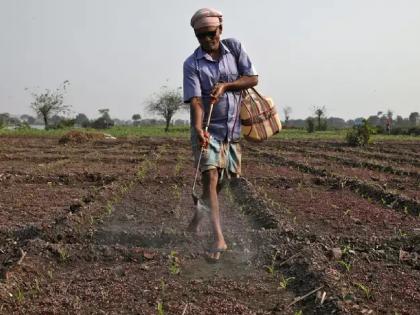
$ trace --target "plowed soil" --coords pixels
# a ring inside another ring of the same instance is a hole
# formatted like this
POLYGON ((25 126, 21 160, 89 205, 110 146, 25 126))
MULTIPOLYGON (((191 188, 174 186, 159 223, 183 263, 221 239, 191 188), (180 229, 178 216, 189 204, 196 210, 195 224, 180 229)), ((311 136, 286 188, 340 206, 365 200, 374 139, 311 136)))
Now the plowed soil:
POLYGON ((269 141, 260 145, 243 143, 243 176, 225 187, 220 197, 223 228, 229 248, 217 263, 207 262, 204 253, 211 243, 211 229, 206 218, 199 235, 185 232, 194 210, 191 192, 194 171, 189 143, 185 140, 143 138, 135 140, 89 139, 83 142, 59 144, 58 139, 2 137, 0 141, 0 314, 317 314, 420 314, 420 212, 419 203, 420 143, 386 142, 359 149, 348 148, 341 143, 328 141, 269 141), (372 166, 381 164, 380 155, 387 158, 382 167, 372 166), (407 173, 390 172, 390 167, 407 173))

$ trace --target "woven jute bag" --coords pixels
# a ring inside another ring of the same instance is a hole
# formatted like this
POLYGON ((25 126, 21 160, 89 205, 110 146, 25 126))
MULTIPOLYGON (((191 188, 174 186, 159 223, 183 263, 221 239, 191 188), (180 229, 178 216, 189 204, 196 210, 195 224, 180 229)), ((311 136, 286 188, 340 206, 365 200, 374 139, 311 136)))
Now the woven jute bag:
POLYGON ((254 142, 261 142, 269 138, 280 131, 282 127, 279 115, 271 98, 263 96, 254 88, 251 88, 243 91, 241 108, 240 113, 240 118, 242 126, 242 134, 246 140, 254 142))

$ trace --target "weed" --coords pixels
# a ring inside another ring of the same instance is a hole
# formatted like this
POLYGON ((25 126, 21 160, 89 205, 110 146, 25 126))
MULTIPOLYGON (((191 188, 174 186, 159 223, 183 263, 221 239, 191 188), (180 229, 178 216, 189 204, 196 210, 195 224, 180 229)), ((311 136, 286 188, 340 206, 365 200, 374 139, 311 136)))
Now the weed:
POLYGON ((400 229, 398 229, 398 237, 401 238, 406 238, 408 235, 409 234, 400 229))
POLYGON ((165 283, 163 279, 160 280, 161 284, 161 290, 160 294, 161 296, 160 300, 157 301, 157 306, 156 311, 157 309, 157 315, 164 315, 163 296, 164 298, 165 290, 165 283))
POLYGON ((172 250, 169 256, 170 263, 169 270, 172 275, 176 275, 180 273, 181 269, 180 268, 179 259, 177 256, 177 252, 172 250))
POLYGON ((180 154, 177 158, 177 162, 174 169, 174 174, 175 176, 179 176, 181 172, 184 162, 185 162, 183 156, 181 155, 180 154))
POLYGON ((351 264, 346 262, 342 260, 338 261, 339 264, 344 267, 347 272, 349 272, 351 268, 351 264))
POLYGON ((295 277, 293 277, 285 278, 282 274, 280 282, 280 288, 282 289, 286 289, 288 287, 289 283, 295 279, 295 277))
POLYGON ((63 248, 59 248, 57 252, 58 252, 59 256, 59 261, 64 263, 65 262, 69 259, 70 255, 67 251, 67 250, 63 248))
POLYGON ((299 311, 295 311, 294 314, 295 315, 303 315, 303 311, 301 310, 297 310, 299 311))
POLYGON ((138 171, 137 170, 137 175, 138 179, 142 180, 147 175, 148 171, 152 168, 153 164, 150 160, 146 159, 140 164, 138 171))
POLYGON ((270 266, 267 266, 267 270, 270 274, 274 275, 275 271, 275 264, 277 257, 279 253, 279 252, 277 249, 271 258, 271 262, 270 266))
POLYGON ((371 292, 370 288, 367 286, 361 283, 354 283, 358 288, 364 292, 366 298, 369 299, 370 299, 372 295, 371 292))
POLYGON ((32 295, 36 295, 41 293, 41 291, 39 281, 36 277, 33 285, 33 288, 31 284, 30 287, 32 295))
POLYGON ((108 215, 110 216, 111 215, 113 211, 113 207, 111 202, 108 202, 105 209, 106 209, 107 216, 108 215))
POLYGON ((175 200, 179 201, 181 198, 181 190, 177 184, 175 183, 173 186, 173 192, 175 200))

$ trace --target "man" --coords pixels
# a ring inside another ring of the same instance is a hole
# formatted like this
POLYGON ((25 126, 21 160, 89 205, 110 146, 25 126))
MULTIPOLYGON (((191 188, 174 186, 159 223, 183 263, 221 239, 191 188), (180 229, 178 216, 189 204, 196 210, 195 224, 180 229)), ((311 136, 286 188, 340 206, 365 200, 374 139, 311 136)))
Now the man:
MULTIPOLYGON (((227 249, 220 222, 220 215, 218 197, 222 180, 227 177, 238 177, 241 172, 241 151, 239 143, 240 133, 240 123, 239 116, 242 90, 255 86, 258 82, 258 76, 249 58, 240 42, 235 39, 229 39, 221 41, 222 27, 222 15, 218 10, 204 8, 197 11, 191 19, 191 24, 200 45, 184 63, 184 102, 190 103, 191 113, 191 137, 193 152, 197 163, 201 148, 205 148, 199 168, 202 173, 203 193, 202 199, 210 208, 210 216, 214 237, 214 242, 208 253, 208 258, 218 260, 221 252, 227 249), (208 134, 204 133, 203 129, 208 117, 211 102, 214 104, 208 134)), ((197 232, 203 214, 197 209, 189 226, 190 231, 197 232)))

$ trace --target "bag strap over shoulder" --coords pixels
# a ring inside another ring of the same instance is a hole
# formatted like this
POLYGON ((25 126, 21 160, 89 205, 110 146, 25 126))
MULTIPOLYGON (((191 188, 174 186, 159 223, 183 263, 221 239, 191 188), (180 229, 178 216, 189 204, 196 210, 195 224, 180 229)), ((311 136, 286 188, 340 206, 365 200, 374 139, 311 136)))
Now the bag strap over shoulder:
POLYGON ((235 58, 237 64, 238 64, 239 58, 239 53, 236 49, 232 43, 231 39, 225 39, 221 40, 221 42, 226 45, 235 58))

